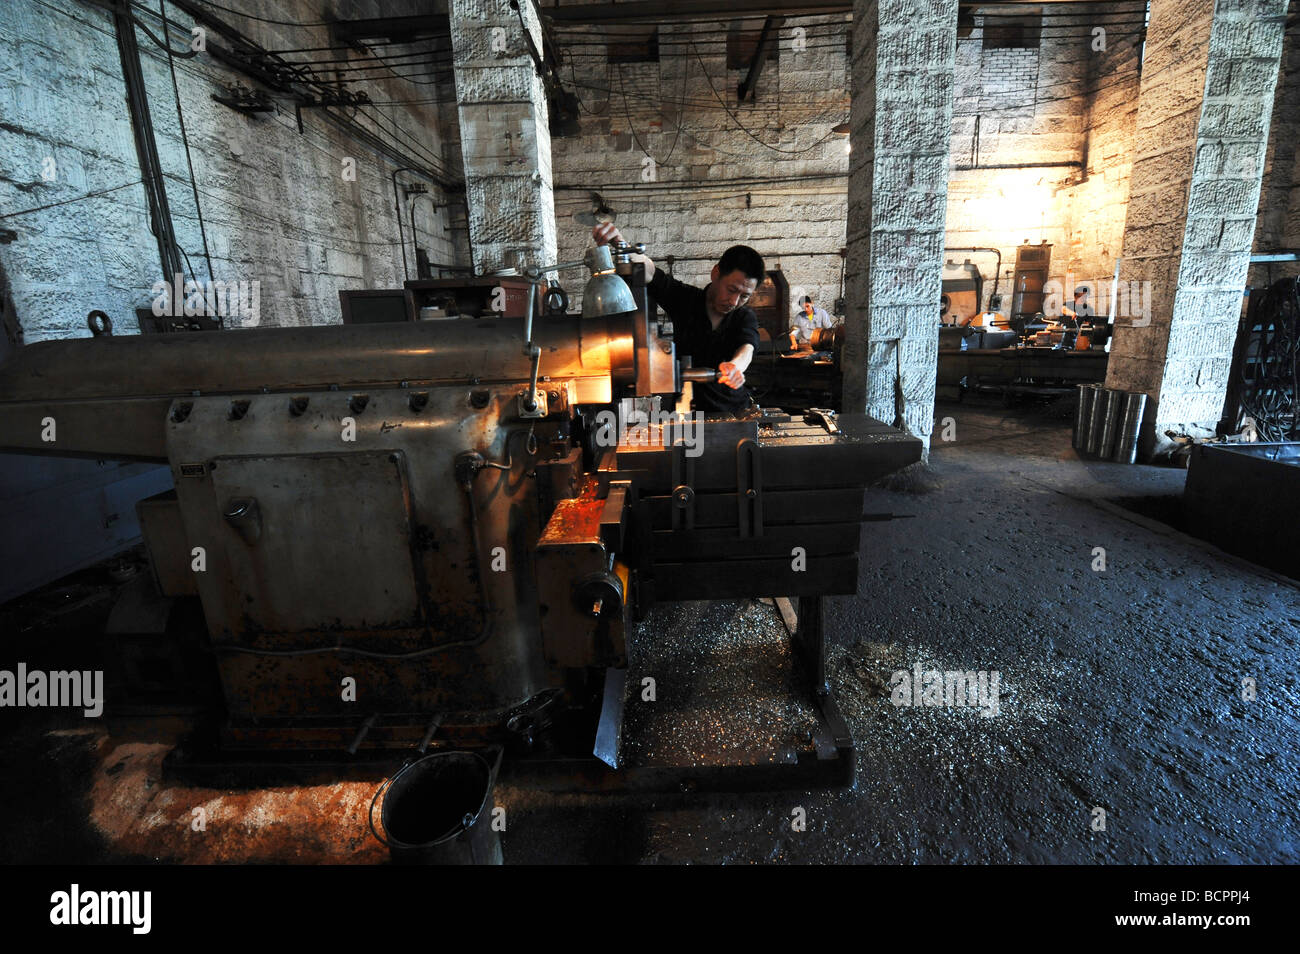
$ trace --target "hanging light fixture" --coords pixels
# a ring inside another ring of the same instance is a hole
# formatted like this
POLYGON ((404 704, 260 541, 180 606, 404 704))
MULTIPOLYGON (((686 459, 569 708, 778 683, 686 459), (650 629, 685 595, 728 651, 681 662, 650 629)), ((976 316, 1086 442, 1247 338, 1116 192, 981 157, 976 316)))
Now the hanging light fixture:
POLYGON ((602 196, 597 192, 590 193, 593 208, 589 211, 585 211, 574 214, 574 219, 580 224, 590 227, 600 224, 612 223, 616 219, 616 214, 606 203, 602 196))

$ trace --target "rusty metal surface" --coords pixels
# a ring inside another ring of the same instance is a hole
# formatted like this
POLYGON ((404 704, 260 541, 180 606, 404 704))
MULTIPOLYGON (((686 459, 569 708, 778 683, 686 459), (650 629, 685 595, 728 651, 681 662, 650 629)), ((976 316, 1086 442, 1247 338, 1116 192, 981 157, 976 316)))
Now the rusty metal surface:
POLYGON ((547 686, 539 641, 532 543, 538 535, 537 495, 527 475, 526 429, 513 422, 514 388, 429 388, 416 408, 407 389, 368 391, 362 408, 355 392, 303 392, 295 415, 286 395, 253 395, 238 419, 232 419, 229 397, 190 398, 186 416, 167 425, 178 495, 190 541, 207 549, 207 570, 195 574, 222 675, 229 713, 233 719, 331 715, 346 721, 362 706, 373 712, 496 710, 521 703, 547 686), (264 533, 252 543, 223 517, 232 496, 258 500, 264 533), (510 470, 484 468, 472 481, 474 513, 453 469, 453 457, 470 450, 510 470), (345 698, 340 688, 345 677, 356 680, 356 699, 345 698), (354 440, 341 438, 344 417, 355 422, 354 440), (508 569, 491 573, 494 560, 508 569))
POLYGON ((585 476, 579 493, 574 497, 558 501, 554 510, 539 540, 539 547, 581 542, 601 542, 600 528, 605 502, 599 495, 599 483, 593 478, 585 476))
MULTIPOLYGON (((554 669, 620 666, 625 663, 627 611, 625 583, 611 572, 611 553, 603 540, 602 521, 608 502, 600 497, 599 481, 587 476, 577 497, 559 501, 538 542, 536 565, 541 632, 546 659, 554 669)), ((563 672, 556 671, 553 678, 562 680, 563 672)))

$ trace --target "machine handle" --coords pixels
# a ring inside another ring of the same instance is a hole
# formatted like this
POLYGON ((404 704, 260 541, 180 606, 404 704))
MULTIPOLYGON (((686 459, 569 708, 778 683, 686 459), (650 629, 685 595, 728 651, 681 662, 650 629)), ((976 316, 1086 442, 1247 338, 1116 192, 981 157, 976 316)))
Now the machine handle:
POLYGON ((547 314, 556 314, 561 315, 567 312, 569 304, 567 293, 557 284, 551 284, 544 298, 544 308, 547 314))
POLYGON ((227 501, 222 514, 230 526, 236 530, 249 545, 257 544, 262 532, 262 521, 259 507, 256 498, 238 498, 227 501))

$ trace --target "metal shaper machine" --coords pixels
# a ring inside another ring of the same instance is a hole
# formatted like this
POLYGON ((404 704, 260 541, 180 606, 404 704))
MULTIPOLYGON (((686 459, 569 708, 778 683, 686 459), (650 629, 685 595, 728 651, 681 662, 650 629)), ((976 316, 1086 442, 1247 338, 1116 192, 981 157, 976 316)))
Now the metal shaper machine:
POLYGON ((487 317, 371 324, 113 336, 36 343, 20 349, 0 370, 0 447, 7 451, 163 462, 170 466, 176 490, 139 503, 151 569, 145 601, 201 606, 202 627, 191 633, 154 633, 163 642, 188 639, 220 685, 221 712, 212 731, 173 752, 173 770, 212 764, 237 771, 295 762, 336 764, 427 743, 464 747, 506 745, 509 761, 588 759, 588 772, 618 775, 590 758, 603 701, 605 759, 617 761, 617 669, 626 665, 633 624, 654 602, 780 596, 799 599, 798 647, 825 730, 813 761, 832 778, 852 778, 852 744, 826 680, 821 597, 857 592, 864 487, 921 457, 921 442, 858 413, 792 418, 758 411, 747 417, 684 423, 651 418, 629 433, 600 424, 632 410, 654 411, 706 372, 682 367, 671 340, 659 338, 645 294, 644 270, 625 250, 589 252, 591 302, 588 316, 538 316, 534 294, 526 318, 487 317), (49 418, 56 422, 56 441, 41 439, 49 418))

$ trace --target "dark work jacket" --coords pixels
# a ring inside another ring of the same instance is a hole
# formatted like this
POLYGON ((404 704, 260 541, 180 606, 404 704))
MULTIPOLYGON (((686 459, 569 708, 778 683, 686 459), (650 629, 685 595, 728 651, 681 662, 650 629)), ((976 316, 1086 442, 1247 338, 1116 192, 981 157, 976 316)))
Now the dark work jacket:
MULTIPOLYGON (((677 356, 690 355, 693 367, 717 368, 721 363, 731 361, 742 345, 749 344, 757 350, 760 341, 757 316, 750 308, 742 306, 730 312, 714 331, 707 312, 705 290, 683 283, 657 268, 647 286, 651 297, 673 322, 677 356)), ((693 387, 695 409, 707 412, 740 412, 750 405, 750 396, 747 387, 733 389, 723 384, 696 382, 693 387)))

